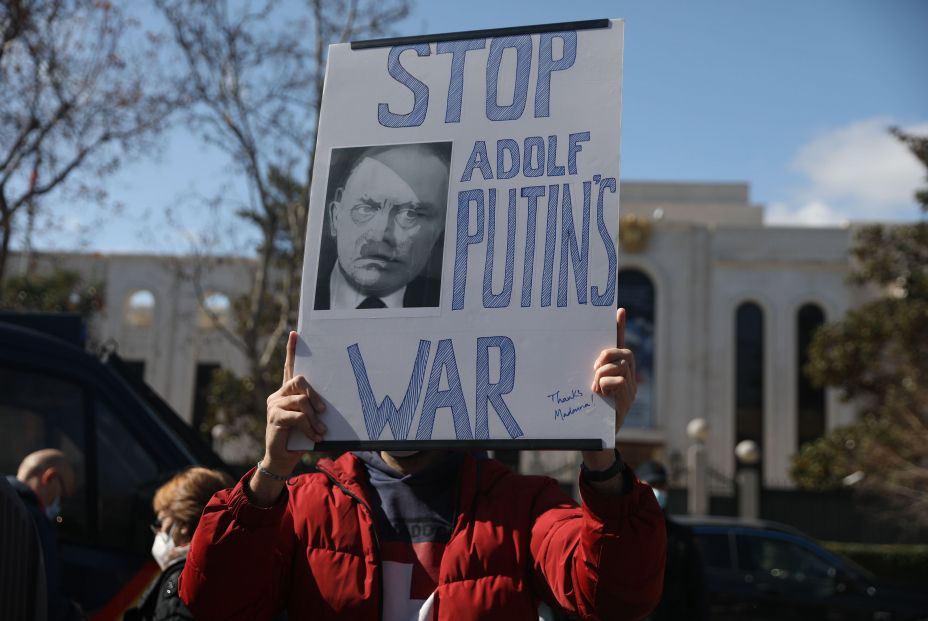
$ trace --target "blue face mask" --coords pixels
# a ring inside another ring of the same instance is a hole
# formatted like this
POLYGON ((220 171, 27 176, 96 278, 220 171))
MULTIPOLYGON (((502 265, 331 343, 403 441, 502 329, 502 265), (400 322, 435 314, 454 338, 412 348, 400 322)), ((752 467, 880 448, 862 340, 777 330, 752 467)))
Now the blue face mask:
POLYGON ((60 496, 57 496, 54 501, 49 504, 45 507, 45 512, 46 516, 50 521, 55 522, 59 516, 61 512, 61 505, 60 496))
POLYGON ((667 491, 655 488, 651 488, 659 505, 662 510, 666 508, 667 503, 668 499, 667 491))

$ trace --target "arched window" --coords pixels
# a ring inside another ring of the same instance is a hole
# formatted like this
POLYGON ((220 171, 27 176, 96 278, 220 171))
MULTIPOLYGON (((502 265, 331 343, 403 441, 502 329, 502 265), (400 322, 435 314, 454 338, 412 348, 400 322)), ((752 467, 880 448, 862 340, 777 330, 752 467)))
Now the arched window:
POLYGON ((205 329, 212 329, 222 325, 227 325, 231 309, 231 304, 228 296, 222 293, 214 292, 208 294, 203 300, 199 310, 198 319, 198 327, 205 329))
POLYGON ((137 290, 130 294, 126 300, 124 307, 124 320, 129 326, 140 328, 146 328, 151 326, 154 321, 155 298, 152 292, 148 290, 137 290))
POLYGON ((745 440, 753 440, 763 450, 764 356, 764 312, 758 304, 746 301, 737 307, 735 332, 736 340, 735 395, 735 444, 745 440))
POLYGON ((637 393, 635 401, 625 421, 625 427, 646 428, 653 427, 655 423, 652 402, 654 391, 654 332, 655 310, 655 289, 651 278, 639 269, 625 269, 618 272, 617 291, 618 306, 626 308, 626 346, 634 352, 637 372, 637 393))
POLYGON ((805 368, 809 360, 808 349, 815 331, 825 322, 824 312, 818 305, 809 303, 802 306, 797 313, 797 411, 798 447, 824 436, 825 430, 825 389, 813 385, 805 372, 805 368))

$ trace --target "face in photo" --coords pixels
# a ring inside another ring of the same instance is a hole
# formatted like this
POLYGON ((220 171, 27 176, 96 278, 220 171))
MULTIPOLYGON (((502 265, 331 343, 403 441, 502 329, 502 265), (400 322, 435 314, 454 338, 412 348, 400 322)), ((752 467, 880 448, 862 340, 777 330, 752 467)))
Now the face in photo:
POLYGON ((434 246, 444 230, 447 204, 448 164, 433 151, 422 145, 400 145, 369 149, 358 158, 329 206, 330 230, 336 244, 338 269, 351 286, 365 296, 384 296, 403 288, 420 274, 429 260, 434 246))

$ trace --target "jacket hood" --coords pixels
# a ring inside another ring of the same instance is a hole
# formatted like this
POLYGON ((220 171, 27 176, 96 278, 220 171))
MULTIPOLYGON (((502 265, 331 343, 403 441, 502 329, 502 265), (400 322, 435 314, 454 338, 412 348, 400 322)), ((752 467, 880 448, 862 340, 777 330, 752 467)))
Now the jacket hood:
MULTIPOLYGON (((484 451, 465 451, 460 464, 458 480, 460 514, 470 509, 478 496, 487 493, 502 477, 513 473, 506 466, 492 459, 488 459, 484 451)), ((320 459, 316 466, 317 470, 328 476, 340 486, 363 501, 369 503, 370 492, 368 491, 367 474, 362 458, 356 453, 346 453, 334 460, 326 458, 320 459)), ((364 455, 363 460, 370 462, 380 460, 379 456, 374 459, 364 455)))

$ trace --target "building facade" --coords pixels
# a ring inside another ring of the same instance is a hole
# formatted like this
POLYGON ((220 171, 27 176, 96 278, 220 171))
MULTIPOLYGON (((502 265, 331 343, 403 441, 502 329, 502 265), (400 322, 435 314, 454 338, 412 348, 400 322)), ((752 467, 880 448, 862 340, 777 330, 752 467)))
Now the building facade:
MULTIPOLYGON (((801 372, 809 336, 819 324, 840 318, 848 309, 864 301, 864 293, 846 285, 853 228, 779 228, 763 226, 763 207, 751 204, 747 184, 622 183, 618 303, 628 309, 628 345, 634 349, 639 366, 639 400, 618 437, 620 448, 632 464, 654 457, 668 463, 677 483, 682 483, 684 456, 690 443, 685 430, 690 419, 707 420, 711 485, 716 493, 730 491, 737 466, 733 449, 740 440, 751 439, 761 445, 761 474, 767 487, 789 487, 789 460, 801 444, 854 419, 854 411, 832 392, 813 388, 801 372)), ((203 398, 211 371, 221 366, 242 374, 247 366, 243 356, 211 318, 227 314, 230 301, 247 292, 252 276, 250 259, 238 258, 213 259, 206 270, 194 258, 133 255, 56 254, 37 257, 40 266, 71 268, 105 285, 105 305, 93 328, 97 339, 116 341, 119 351, 188 422, 199 425, 205 412, 203 398)), ((569 484, 576 475, 575 453, 523 453, 522 470, 546 472, 569 484)))
POLYGON ((801 443, 820 437, 828 429, 853 421, 855 411, 832 390, 816 390, 801 372, 811 332, 821 323, 840 318, 850 308, 862 302, 864 293, 847 286, 848 254, 854 233, 850 228, 784 228, 763 226, 763 208, 750 204, 745 184, 695 184, 627 183, 622 186, 622 223, 619 282, 619 304, 629 306, 630 325, 636 319, 650 329, 652 341, 642 338, 649 377, 643 378, 645 412, 629 420, 619 437, 633 462, 654 455, 680 473, 690 439, 686 435, 687 422, 697 417, 707 420, 710 478, 716 490, 729 489, 736 470, 734 447, 740 440, 751 439, 760 444, 762 481, 769 487, 789 487, 789 461, 801 443), (648 231, 629 236, 628 229, 648 231))

